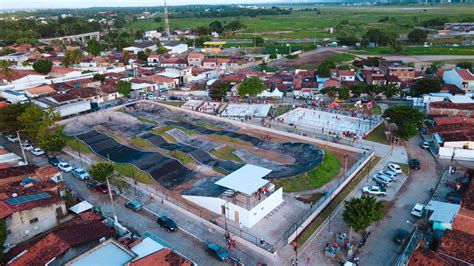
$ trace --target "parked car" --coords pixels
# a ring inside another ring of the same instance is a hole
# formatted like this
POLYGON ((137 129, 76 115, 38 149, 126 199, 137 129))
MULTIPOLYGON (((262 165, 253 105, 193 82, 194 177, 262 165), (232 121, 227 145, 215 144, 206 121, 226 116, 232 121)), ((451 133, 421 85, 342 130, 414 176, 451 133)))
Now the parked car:
POLYGON ((157 99, 162 101, 166 100, 166 97, 164 96, 158 96, 158 98, 157 99))
POLYGON ((212 244, 212 243, 207 246, 206 253, 211 255, 221 261, 225 261, 229 259, 229 255, 227 251, 223 248, 216 244, 212 244))
POLYGON ((418 203, 417 202, 413 208, 412 207, 411 214, 417 217, 422 217, 424 211, 425 205, 418 203))
POLYGON ((178 100, 180 99, 176 96, 173 95, 168 98, 170 100, 178 100))
POLYGON ((157 222, 160 226, 164 228, 170 232, 176 231, 178 228, 177 224, 170 218, 166 216, 163 215, 158 218, 157 222))
POLYGON ((362 193, 367 193, 369 194, 381 196, 385 196, 386 194, 386 189, 378 186, 366 186, 368 187, 364 187, 362 191, 364 192, 362 193))
POLYGON ((58 166, 58 165, 61 161, 56 157, 49 157, 48 159, 48 163, 49 163, 54 166, 58 166))
POLYGON ((104 194, 107 194, 108 192, 108 188, 106 184, 102 183, 103 184, 97 184, 94 186, 95 190, 104 194))
POLYGON ((89 180, 86 185, 87 185, 88 188, 94 188, 97 184, 95 181, 91 180, 89 180))
POLYGON ((73 167, 66 162, 61 162, 57 165, 60 170, 67 173, 72 171, 73 169, 73 167))
POLYGON ((388 167, 388 169, 396 173, 397 174, 403 173, 402 172, 402 171, 401 167, 397 164, 393 163, 389 163, 387 167, 388 167))
POLYGON ((146 93, 148 94, 145 94, 145 99, 152 100, 156 100, 157 98, 154 94, 150 93, 146 93))
POLYGON ((34 147, 30 144, 27 142, 23 143, 21 144, 23 145, 21 145, 24 150, 29 151, 33 150, 34 147))
POLYGON ((6 138, 9 142, 16 142, 18 141, 18 137, 15 135, 7 135, 6 138))
POLYGON ((33 148, 31 151, 31 153, 37 156, 40 156, 45 154, 43 150, 40 148, 33 148))
POLYGON ((136 212, 140 211, 142 208, 142 203, 136 200, 132 200, 128 201, 125 205, 125 207, 129 208, 136 212))
POLYGON ((379 174, 389 177, 393 180, 395 181, 397 178, 397 174, 394 172, 390 170, 383 170, 385 171, 381 171, 377 174, 379 174))
POLYGON ((378 174, 374 176, 373 175, 373 180, 378 183, 381 183, 388 187, 392 186, 393 182, 393 181, 390 177, 383 175, 378 174))
POLYGON ((420 144, 421 148, 425 149, 429 149, 430 147, 429 143, 425 141, 424 141, 420 144))
POLYGON ((409 161, 409 166, 411 169, 418 170, 420 169, 420 161, 417 159, 413 159, 409 161))
POLYGON ((89 175, 84 169, 80 168, 76 168, 72 170, 72 175, 77 178, 81 180, 85 180, 89 179, 90 176, 89 175))
POLYGON ((406 240, 409 234, 409 232, 403 229, 397 229, 393 238, 393 241, 398 244, 403 244, 406 240))

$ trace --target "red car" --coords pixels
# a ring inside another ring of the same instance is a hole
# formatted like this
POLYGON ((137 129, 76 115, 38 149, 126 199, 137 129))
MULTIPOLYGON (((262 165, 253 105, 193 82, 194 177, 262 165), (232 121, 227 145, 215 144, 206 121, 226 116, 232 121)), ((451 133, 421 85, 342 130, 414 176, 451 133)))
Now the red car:
POLYGON ((95 186, 95 190, 104 194, 107 194, 108 192, 108 188, 106 184, 99 184, 95 186))

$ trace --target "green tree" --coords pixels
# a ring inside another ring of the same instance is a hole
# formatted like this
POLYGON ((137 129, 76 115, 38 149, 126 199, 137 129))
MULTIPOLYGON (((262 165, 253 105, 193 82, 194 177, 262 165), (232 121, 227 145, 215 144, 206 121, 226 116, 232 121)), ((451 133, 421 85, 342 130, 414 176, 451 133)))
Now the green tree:
POLYGON ((391 84, 389 85, 387 85, 381 86, 382 93, 387 97, 385 98, 391 98, 400 94, 400 88, 395 85, 391 84))
POLYGON ((93 78, 94 80, 105 81, 106 76, 104 75, 106 74, 95 73, 97 74, 94 74, 93 78))
POLYGON ((345 64, 342 65, 337 68, 340 70, 351 70, 352 69, 349 65, 345 64))
POLYGON ((0 109, 0 130, 1 132, 10 133, 14 133, 23 129, 22 125, 18 119, 17 118, 32 104, 12 104, 0 109))
POLYGON ((100 55, 101 49, 102 48, 100 43, 96 40, 92 39, 87 42, 87 46, 86 51, 90 54, 96 56, 100 55))
POLYGON ((383 117, 390 123, 394 124, 396 127, 395 132, 394 130, 395 135, 404 140, 408 140, 412 137, 416 135, 418 131, 418 127, 423 123, 424 118, 424 114, 419 111, 415 107, 402 105, 395 105, 397 106, 392 106, 385 110, 383 117))
POLYGON ((444 66, 444 62, 440 61, 433 61, 430 66, 426 69, 425 73, 428 74, 435 74, 444 66))
POLYGON ((331 61, 326 61, 328 60, 324 61, 318 66, 317 71, 319 77, 330 77, 331 75, 331 69, 332 69, 336 68, 335 63, 331 61))
POLYGON ((44 59, 40 59, 33 64, 33 69, 37 72, 43 74, 47 74, 51 71, 53 64, 50 60, 44 59))
POLYGON ((471 62, 465 61, 463 62, 459 62, 455 65, 458 67, 464 69, 472 69, 473 67, 473 63, 471 62))
POLYGON ((214 100, 220 100, 226 96, 229 88, 230 84, 226 82, 215 82, 218 84, 214 84, 209 92, 209 96, 214 100))
POLYGON ((420 96, 424 94, 435 92, 440 92, 442 88, 442 84, 440 79, 438 78, 424 78, 419 80, 412 86, 411 90, 411 94, 414 96, 420 96))
POLYGON ((0 60, 0 74, 2 74, 8 76, 12 74, 13 72, 12 68, 11 67, 11 63, 9 61, 5 60, 0 60))
POLYGON ((269 59, 273 59, 271 60, 277 59, 277 54, 275 53, 273 53, 269 55, 269 59))
POLYGON ((385 33, 379 29, 376 29, 372 28, 367 31, 362 37, 362 39, 365 46, 369 43, 375 43, 376 46, 384 46, 388 44, 393 38, 393 36, 391 36, 385 33))
POLYGON ((255 46, 263 46, 265 41, 264 40, 261 36, 257 36, 256 38, 255 36, 255 46))
POLYGON ((81 50, 80 49, 76 49, 74 50, 65 52, 62 60, 62 64, 67 67, 71 66, 72 65, 78 64, 81 62, 83 55, 81 50))
POLYGON ((35 105, 29 105, 17 118, 22 128, 27 135, 31 138, 35 140, 39 140, 40 136, 47 134, 48 129, 57 121, 59 120, 59 115, 51 109, 47 111, 43 111, 43 109, 35 105))
POLYGON ((164 47, 158 47, 156 51, 157 54, 163 54, 168 52, 168 49, 164 47))
POLYGON ((162 22, 162 18, 160 17, 155 17, 154 20, 156 23, 161 23, 162 22))
POLYGON ((256 96, 265 90, 265 86, 262 80, 261 80, 257 77, 250 77, 243 81, 238 90, 238 94, 240 97, 249 96, 256 96))
POLYGON ((209 29, 212 31, 219 33, 219 34, 223 32, 224 28, 221 22, 216 20, 216 21, 211 22, 209 25, 209 29))
POLYGON ((350 89, 346 87, 342 87, 338 89, 338 95, 339 99, 346 100, 350 97, 350 89))
POLYGON ((39 136, 39 145, 47 154, 60 152, 65 146, 66 144, 66 139, 65 137, 59 129, 58 129, 53 132, 51 132, 47 131, 47 132, 39 136))
POLYGON ((125 97, 128 97, 131 91, 131 83, 129 82, 120 80, 117 84, 117 91, 125 97))
POLYGON ((137 58, 143 61, 147 61, 147 57, 148 57, 144 51, 139 51, 137 54, 137 58))
POLYGON ((419 29, 415 29, 409 33, 408 36, 407 36, 410 43, 418 44, 422 44, 425 42, 426 42, 427 37, 427 33, 423 30, 419 29))
POLYGON ((362 232, 373 223, 379 221, 383 218, 385 210, 385 206, 382 202, 378 201, 372 196, 366 196, 364 195, 360 198, 354 198, 349 201, 345 202, 343 213, 343 219, 345 223, 351 227, 357 232, 362 232))
POLYGON ((403 50, 403 46, 401 42, 397 40, 391 40, 389 43, 389 44, 392 49, 396 54, 400 54, 403 50))
POLYGON ((88 171, 90 175, 91 175, 93 179, 99 182, 103 182, 107 180, 105 179, 114 175, 114 166, 112 163, 108 162, 97 162, 99 163, 94 163, 88 171))

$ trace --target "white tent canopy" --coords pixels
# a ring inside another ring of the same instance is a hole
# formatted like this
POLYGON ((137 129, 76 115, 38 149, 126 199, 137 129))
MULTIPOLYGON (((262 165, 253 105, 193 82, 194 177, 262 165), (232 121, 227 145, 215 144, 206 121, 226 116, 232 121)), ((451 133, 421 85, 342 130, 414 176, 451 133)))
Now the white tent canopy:
POLYGON ((269 181, 262 178, 269 174, 272 170, 250 164, 246 164, 246 165, 242 167, 214 183, 216 184, 248 195, 250 195, 255 192, 260 188, 267 184, 269 181))
POLYGON ((282 98, 283 96, 283 92, 279 91, 276 87, 272 92, 270 92, 267 90, 265 90, 256 97, 269 98, 282 98))
POLYGON ((88 210, 92 209, 94 207, 90 203, 86 201, 83 201, 69 208, 71 211, 77 214, 79 214, 88 210))

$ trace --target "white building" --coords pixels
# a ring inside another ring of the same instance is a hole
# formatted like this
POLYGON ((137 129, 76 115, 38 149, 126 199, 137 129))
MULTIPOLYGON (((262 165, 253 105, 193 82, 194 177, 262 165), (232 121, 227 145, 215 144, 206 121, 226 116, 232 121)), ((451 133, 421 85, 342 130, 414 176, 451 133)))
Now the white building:
POLYGON ((265 178, 272 170, 253 165, 247 164, 223 178, 214 183, 214 184, 227 189, 219 195, 215 196, 210 195, 206 196, 200 195, 183 195, 184 198, 213 212, 226 217, 226 219, 230 220, 240 225, 251 228, 283 202, 282 188, 274 191, 274 186, 265 178))
POLYGON ((143 51, 144 53, 147 49, 151 51, 155 51, 157 49, 157 45, 155 43, 149 42, 144 42, 140 43, 136 43, 132 46, 130 46, 122 49, 125 51, 131 52, 135 54, 138 54, 138 52, 143 51))
POLYGON ((180 54, 188 51, 188 46, 187 44, 179 43, 167 43, 162 46, 167 49, 168 49, 168 53, 171 54, 180 54))
POLYGON ((23 62, 28 60, 28 54, 24 53, 16 52, 14 53, 2 56, 0 56, 0 60, 4 60, 10 62, 11 64, 21 66, 23 62))
POLYGON ((454 69, 456 70, 451 70, 443 72, 443 79, 446 84, 452 84, 465 91, 466 95, 470 96, 474 96, 474 75, 470 70, 464 69, 454 69))
POLYGON ((145 31, 144 34, 143 38, 146 40, 153 40, 158 39, 162 36, 161 32, 159 32, 156 30, 151 30, 149 31, 145 31))

